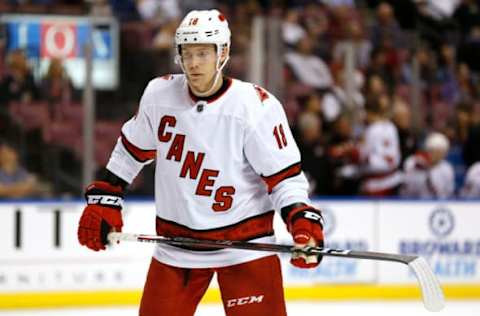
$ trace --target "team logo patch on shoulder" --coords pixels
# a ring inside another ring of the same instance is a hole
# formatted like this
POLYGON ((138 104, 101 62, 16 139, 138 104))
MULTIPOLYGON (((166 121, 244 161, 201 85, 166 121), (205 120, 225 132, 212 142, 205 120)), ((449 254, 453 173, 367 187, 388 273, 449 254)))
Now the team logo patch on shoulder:
POLYGON ((166 80, 171 80, 173 79, 173 75, 169 74, 167 74, 162 76, 159 78, 166 80))
POLYGON ((259 86, 254 84, 255 85, 253 85, 262 103, 263 103, 263 101, 269 98, 268 93, 267 94, 266 90, 259 86))

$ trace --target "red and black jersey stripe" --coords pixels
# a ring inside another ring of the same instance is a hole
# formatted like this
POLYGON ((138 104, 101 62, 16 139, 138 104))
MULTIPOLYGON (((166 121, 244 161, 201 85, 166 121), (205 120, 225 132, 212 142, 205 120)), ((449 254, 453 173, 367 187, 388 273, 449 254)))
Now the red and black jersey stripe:
POLYGON ((299 175, 301 172, 301 164, 302 163, 298 162, 294 164, 293 164, 286 168, 272 175, 268 176, 262 176, 263 181, 266 183, 268 190, 269 195, 273 190, 274 187, 285 179, 299 175))
MULTIPOLYGON (((211 229, 201 230, 193 229, 176 222, 163 219, 157 216, 156 221, 156 231, 158 235, 169 237, 182 237, 212 240, 234 240, 245 241, 273 235, 274 234, 273 223, 274 211, 272 210, 265 213, 248 218, 234 224, 211 229)), ((198 248, 182 247, 182 248, 194 250, 211 250, 213 249, 198 248)))
POLYGON ((149 160, 155 159, 156 155, 156 150, 148 150, 142 149, 136 146, 129 141, 128 140, 122 132, 121 135, 121 141, 123 145, 125 148, 134 159, 141 163, 145 162, 149 160))

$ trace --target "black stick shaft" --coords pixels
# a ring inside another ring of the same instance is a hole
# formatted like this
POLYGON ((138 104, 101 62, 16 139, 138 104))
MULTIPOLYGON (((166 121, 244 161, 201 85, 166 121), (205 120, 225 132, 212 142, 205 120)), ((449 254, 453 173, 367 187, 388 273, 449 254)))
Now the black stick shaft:
POLYGON ((170 238, 170 237, 143 235, 138 235, 135 240, 142 242, 148 242, 166 244, 177 246, 181 246, 205 248, 216 249, 228 248, 258 251, 263 251, 281 253, 287 253, 300 252, 309 255, 315 255, 339 257, 372 260, 392 261, 407 264, 416 259, 416 256, 403 255, 387 253, 364 251, 347 250, 316 247, 311 247, 307 246, 303 248, 296 248, 291 245, 272 244, 243 241, 217 240, 204 240, 191 238, 177 237, 170 238))

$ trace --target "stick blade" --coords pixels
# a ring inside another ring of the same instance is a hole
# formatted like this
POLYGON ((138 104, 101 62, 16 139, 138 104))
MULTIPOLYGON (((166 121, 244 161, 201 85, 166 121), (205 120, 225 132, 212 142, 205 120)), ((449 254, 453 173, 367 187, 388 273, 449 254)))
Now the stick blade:
POLYGON ((408 264, 415 274, 420 284, 422 292, 423 300, 425 306, 427 310, 434 312, 440 311, 444 308, 445 304, 444 296, 443 291, 438 280, 435 276, 433 272, 426 261, 421 257, 419 257, 414 260, 408 264))

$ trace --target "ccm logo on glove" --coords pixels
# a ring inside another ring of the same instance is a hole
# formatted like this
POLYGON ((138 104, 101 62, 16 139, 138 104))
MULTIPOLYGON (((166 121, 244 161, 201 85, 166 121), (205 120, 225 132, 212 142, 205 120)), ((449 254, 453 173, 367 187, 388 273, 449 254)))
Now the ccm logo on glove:
POLYGON ((121 208, 123 207, 123 199, 119 197, 115 196, 101 195, 88 195, 87 198, 87 204, 98 204, 106 206, 117 206, 121 208))
POLYGON ((305 217, 303 218, 309 219, 314 221, 318 221, 323 228, 324 223, 323 221, 323 217, 318 213, 310 211, 305 211, 303 215, 305 217))
POLYGON ((83 212, 79 222, 78 233, 78 239, 81 244, 95 251, 104 250, 106 249, 105 245, 108 243, 107 238, 108 233, 112 231, 121 232, 123 224, 121 212, 123 204, 123 191, 121 186, 116 186, 104 181, 96 181, 89 186, 85 193, 85 197, 88 204, 83 212))

